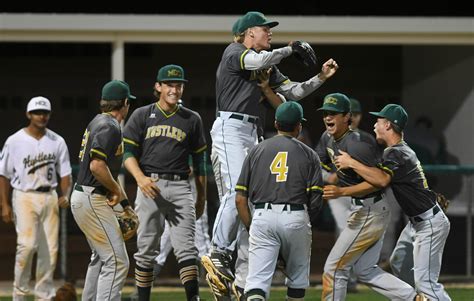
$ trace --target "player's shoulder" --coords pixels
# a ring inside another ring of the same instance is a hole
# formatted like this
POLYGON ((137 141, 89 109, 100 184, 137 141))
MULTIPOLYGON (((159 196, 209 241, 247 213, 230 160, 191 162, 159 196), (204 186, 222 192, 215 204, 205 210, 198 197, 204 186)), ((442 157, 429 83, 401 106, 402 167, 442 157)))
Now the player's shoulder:
POLYGON ((27 137, 27 135, 25 131, 25 128, 22 128, 20 129, 11 135, 6 139, 5 144, 9 144, 13 143, 17 141, 20 141, 27 137))
POLYGON ((244 52, 248 50, 247 49, 244 45, 240 43, 235 42, 230 44, 229 44, 224 51, 223 56, 224 58, 229 57, 236 55, 239 55, 244 52))
POLYGON ((151 114, 152 112, 156 107, 156 102, 153 102, 153 103, 142 106, 135 109, 132 113, 130 118, 140 116, 145 116, 151 114))
POLYGON ((178 113, 179 114, 184 118, 187 119, 191 119, 199 121, 201 120, 201 116, 200 115, 197 111, 191 110, 191 109, 184 106, 180 106, 178 113))
POLYGON ((416 156, 415 152, 410 148, 406 142, 402 141, 402 142, 386 148, 384 150, 383 156, 386 158, 399 158, 403 160, 406 160, 412 157, 416 156))
POLYGON ((59 134, 48 128, 47 130, 46 128, 46 134, 45 134, 47 138, 53 141, 58 142, 63 142, 65 141, 62 136, 59 135, 59 134))

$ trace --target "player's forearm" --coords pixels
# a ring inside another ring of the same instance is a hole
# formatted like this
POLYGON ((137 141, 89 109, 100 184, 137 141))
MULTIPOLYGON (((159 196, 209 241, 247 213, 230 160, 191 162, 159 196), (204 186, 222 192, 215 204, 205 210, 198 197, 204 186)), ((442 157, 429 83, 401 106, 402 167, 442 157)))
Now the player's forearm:
POLYGON ((236 200, 235 200, 238 213, 239 217, 246 228, 248 230, 249 230, 251 222, 251 215, 250 210, 248 206, 248 198, 239 193, 237 193, 236 200))
POLYGON ((207 177, 205 176, 195 176, 196 190, 197 199, 196 200, 196 219, 199 219, 202 215, 204 211, 205 205, 207 198, 207 188, 206 190, 207 182, 207 177))
POLYGON ((100 183, 106 188, 113 193, 117 195, 122 195, 122 190, 118 182, 113 178, 109 168, 106 163, 102 160, 95 159, 91 161, 89 168, 92 174, 96 179, 100 183))
POLYGON ((0 176, 0 195, 1 203, 0 201, 1 206, 9 206, 9 200, 10 184, 9 179, 3 176, 0 176))
POLYGON ((379 188, 383 188, 389 185, 391 180, 391 177, 380 169, 376 167, 371 167, 367 166, 356 160, 352 158, 351 160, 350 167, 368 182, 374 186, 379 188))
POLYGON ((302 99, 313 92, 321 86, 323 82, 318 76, 314 76, 314 77, 304 82, 289 82, 277 88, 276 91, 282 94, 288 99, 298 100, 302 99))
POLYGON ((275 109, 283 102, 282 98, 277 94, 269 87, 264 87, 266 88, 262 88, 262 92, 264 93, 265 97, 270 105, 275 109))
POLYGON ((69 197, 71 191, 72 185, 72 179, 71 175, 66 175, 68 176, 61 177, 60 182, 60 190, 61 196, 69 197))
POLYGON ((280 63, 282 59, 291 55, 292 54, 292 50, 290 46, 284 46, 286 47, 279 48, 272 51, 262 51, 258 53, 252 50, 250 50, 244 57, 243 61, 245 70, 258 70, 270 67, 271 66, 280 63))
POLYGON ((145 177, 144 173, 143 172, 140 168, 137 159, 134 157, 129 157, 124 161, 124 165, 126 169, 127 169, 137 182, 139 182, 139 179, 145 177))

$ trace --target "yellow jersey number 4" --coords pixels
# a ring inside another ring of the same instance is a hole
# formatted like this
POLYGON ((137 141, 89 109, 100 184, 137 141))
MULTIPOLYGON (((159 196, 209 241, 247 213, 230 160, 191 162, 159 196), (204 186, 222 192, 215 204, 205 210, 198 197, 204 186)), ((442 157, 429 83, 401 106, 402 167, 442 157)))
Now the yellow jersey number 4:
POLYGON ((288 170, 287 162, 288 152, 278 152, 274 158, 270 166, 270 169, 271 173, 276 175, 276 182, 286 182, 287 178, 288 170))

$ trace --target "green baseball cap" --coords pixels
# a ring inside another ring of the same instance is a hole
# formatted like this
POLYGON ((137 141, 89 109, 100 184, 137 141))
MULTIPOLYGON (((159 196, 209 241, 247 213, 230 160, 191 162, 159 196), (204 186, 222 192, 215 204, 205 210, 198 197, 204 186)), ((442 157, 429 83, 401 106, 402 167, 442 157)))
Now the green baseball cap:
POLYGON ((354 98, 350 98, 350 102, 351 112, 354 113, 362 113, 362 110, 360 102, 356 99, 354 98))
POLYGON ((298 102, 294 101, 287 101, 278 106, 276 110, 275 116, 275 120, 280 123, 288 125, 294 125, 302 121, 307 121, 303 116, 303 108, 298 102))
POLYGON ((239 35, 240 33, 239 31, 241 19, 243 17, 239 17, 235 23, 233 24, 232 29, 232 34, 235 35, 239 35))
POLYGON ((271 28, 276 26, 280 23, 276 21, 271 21, 267 20, 267 19, 263 13, 255 11, 251 11, 249 12, 248 12, 243 16, 239 18, 234 26, 236 27, 237 33, 241 33, 245 31, 246 29, 257 26, 268 26, 271 28))
POLYGON ((182 67, 177 65, 170 64, 163 67, 159 69, 157 77, 157 81, 160 82, 166 82, 170 81, 177 82, 187 82, 187 81, 184 77, 184 71, 182 67))
POLYGON ((131 100, 136 99, 136 97, 130 94, 130 90, 129 86, 126 82, 119 80, 112 80, 105 84, 102 89, 102 100, 123 100, 127 98, 131 100))
POLYGON ((388 104, 379 112, 370 112, 370 114, 374 115, 381 118, 385 118, 387 119, 398 126, 403 130, 407 123, 408 119, 408 115, 404 108, 402 106, 395 104, 388 104))
POLYGON ((323 106, 317 109, 319 111, 331 111, 343 113, 344 112, 351 112, 350 100, 347 96, 341 93, 333 93, 325 96, 324 99, 323 106))

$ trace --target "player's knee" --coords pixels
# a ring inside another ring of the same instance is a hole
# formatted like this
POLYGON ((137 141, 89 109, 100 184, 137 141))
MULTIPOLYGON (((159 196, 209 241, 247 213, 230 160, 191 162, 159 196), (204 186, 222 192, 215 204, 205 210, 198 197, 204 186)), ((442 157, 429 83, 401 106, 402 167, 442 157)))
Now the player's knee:
POLYGON ((287 294, 286 301, 303 301, 305 296, 305 289, 300 289, 290 288, 290 286, 287 290, 287 294))
POLYGON ((19 243, 17 249, 17 253, 24 254, 22 255, 27 256, 29 255, 36 252, 37 248, 37 245, 33 242, 35 241, 23 241, 19 243))
POLYGON ((261 289, 252 289, 246 293, 246 297, 245 300, 248 301, 264 301, 266 300, 265 296, 266 296, 265 292, 261 289))

